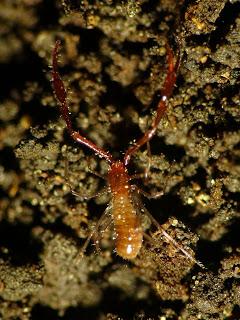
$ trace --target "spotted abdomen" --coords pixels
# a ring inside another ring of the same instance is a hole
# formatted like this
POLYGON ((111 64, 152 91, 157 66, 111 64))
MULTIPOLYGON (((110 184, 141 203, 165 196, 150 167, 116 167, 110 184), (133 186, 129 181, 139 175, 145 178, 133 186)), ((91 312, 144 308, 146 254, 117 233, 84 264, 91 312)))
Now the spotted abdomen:
POLYGON ((116 251, 118 255, 125 259, 132 259, 136 257, 142 245, 142 240, 143 236, 142 229, 140 223, 139 217, 138 217, 130 196, 128 193, 125 193, 120 195, 116 195, 113 197, 112 208, 112 213, 114 224, 115 233, 116 241, 116 251))

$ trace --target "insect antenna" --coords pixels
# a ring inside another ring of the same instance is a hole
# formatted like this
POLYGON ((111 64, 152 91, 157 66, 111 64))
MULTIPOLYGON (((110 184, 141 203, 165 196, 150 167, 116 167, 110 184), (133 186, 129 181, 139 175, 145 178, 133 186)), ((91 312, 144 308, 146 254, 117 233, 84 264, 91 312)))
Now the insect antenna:
POLYGON ((112 163, 112 155, 108 152, 99 147, 91 141, 83 136, 78 132, 73 130, 72 123, 69 114, 69 108, 67 102, 67 93, 65 89, 64 84, 58 72, 57 61, 58 55, 58 51, 60 46, 60 42, 61 41, 57 40, 53 49, 52 54, 52 79, 54 91, 57 99, 59 101, 61 114, 65 121, 69 133, 72 138, 77 142, 84 145, 95 152, 100 158, 104 158, 107 162, 112 163))

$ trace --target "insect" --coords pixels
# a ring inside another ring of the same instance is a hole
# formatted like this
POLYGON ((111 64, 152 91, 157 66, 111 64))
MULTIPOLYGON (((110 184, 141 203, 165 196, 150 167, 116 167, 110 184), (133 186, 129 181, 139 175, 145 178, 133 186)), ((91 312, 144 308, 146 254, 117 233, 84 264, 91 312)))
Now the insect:
MULTIPOLYGON (((60 45, 59 39, 55 44, 52 54, 52 77, 53 87, 55 94, 60 106, 60 112, 66 124, 69 134, 78 143, 85 146, 90 149, 101 158, 105 159, 109 165, 109 167, 106 179, 108 186, 108 190, 111 194, 111 203, 99 220, 96 229, 106 223, 106 216, 109 216, 109 211, 111 212, 110 216, 113 222, 115 235, 115 245, 117 254, 125 259, 134 259, 138 254, 141 248, 144 234, 141 225, 140 217, 143 206, 140 210, 137 199, 142 191, 135 185, 130 183, 133 178, 128 173, 128 166, 131 159, 135 152, 150 141, 156 132, 159 123, 166 111, 169 97, 171 96, 176 81, 179 64, 179 56, 175 64, 172 49, 167 45, 167 55, 168 69, 166 77, 161 90, 161 97, 156 110, 156 115, 149 129, 143 135, 143 136, 127 149, 122 159, 115 160, 111 154, 98 146, 78 132, 73 129, 71 120, 69 114, 69 108, 67 102, 67 94, 62 80, 58 72, 57 63, 58 53, 60 45)), ((189 259, 202 266, 200 262, 196 261, 195 258, 173 239, 157 221, 152 217, 148 211, 144 208, 145 212, 169 242, 171 243, 189 259)), ((83 253, 95 231, 93 231, 87 239, 82 250, 83 253)), ((147 234, 146 237, 151 238, 147 234)))

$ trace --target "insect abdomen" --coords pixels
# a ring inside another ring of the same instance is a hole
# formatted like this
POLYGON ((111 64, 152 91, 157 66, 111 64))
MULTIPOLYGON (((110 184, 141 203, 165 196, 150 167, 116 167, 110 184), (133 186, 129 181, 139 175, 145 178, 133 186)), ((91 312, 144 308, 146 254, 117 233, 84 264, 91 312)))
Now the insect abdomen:
POLYGON ((140 221, 135 209, 134 204, 132 201, 131 192, 131 187, 129 183, 129 177, 127 173, 126 169, 123 163, 119 161, 117 161, 112 164, 108 174, 108 180, 112 195, 112 214, 114 225, 115 230, 116 246, 116 251, 118 255, 125 259, 132 259, 136 257, 142 245, 142 241, 143 235, 141 226, 140 221))
POLYGON ((140 222, 133 205, 128 194, 119 195, 115 195, 113 202, 113 216, 116 238, 116 251, 118 255, 125 259, 132 259, 136 257, 142 245, 142 239, 143 237, 140 222))

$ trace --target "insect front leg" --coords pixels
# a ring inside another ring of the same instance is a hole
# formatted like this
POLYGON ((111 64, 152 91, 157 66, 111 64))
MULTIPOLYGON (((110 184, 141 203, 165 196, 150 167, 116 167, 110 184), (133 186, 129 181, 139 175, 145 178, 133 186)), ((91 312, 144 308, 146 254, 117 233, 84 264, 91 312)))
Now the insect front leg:
POLYGON ((158 192, 156 192, 150 193, 145 191, 137 186, 136 187, 137 191, 147 198, 150 199, 156 199, 162 197, 164 195, 164 191, 162 190, 158 192))
MULTIPOLYGON (((166 178, 163 183, 163 186, 161 191, 152 192, 148 192, 136 185, 132 185, 132 189, 138 191, 138 193, 140 193, 145 197, 149 199, 155 199, 159 198, 165 194, 166 192, 167 187, 171 177, 172 177, 173 172, 172 167, 173 169, 173 163, 170 164, 168 171, 169 171, 169 175, 166 178)), ((145 179, 145 174, 143 173, 138 173, 140 174, 135 174, 130 177, 130 180, 137 179, 141 179, 139 178, 145 179)), ((177 179, 177 183, 183 180, 179 176, 179 179, 177 179)))
POLYGON ((95 152, 100 158, 104 158, 107 162, 112 163, 112 155, 108 152, 99 147, 94 143, 83 136, 78 132, 73 130, 72 123, 69 114, 69 108, 67 102, 67 93, 63 82, 58 72, 57 61, 58 56, 58 52, 60 45, 59 39, 56 43, 52 53, 52 79, 54 91, 57 99, 59 101, 61 114, 65 121, 68 131, 70 135, 74 140, 80 144, 84 145, 95 152))
POLYGON ((148 179, 151 168, 152 157, 150 143, 151 142, 147 141, 147 152, 148 158, 147 165, 144 171, 144 178, 147 180, 148 179))
POLYGON ((131 188, 133 192, 137 192, 138 194, 142 194, 144 196, 149 199, 155 199, 159 198, 164 195, 164 191, 154 192, 153 193, 149 193, 140 188, 139 186, 135 185, 131 185, 131 188))
POLYGON ((152 157, 150 143, 149 141, 145 144, 147 144, 147 153, 148 157, 147 160, 147 164, 144 170, 144 173, 135 174, 130 177, 130 180, 135 179, 139 179, 141 178, 147 180, 149 178, 149 174, 151 170, 152 161, 152 157))
MULTIPOLYGON (((69 162, 66 156, 65 161, 65 168, 64 172, 65 180, 66 183, 70 189, 71 193, 75 196, 85 200, 89 200, 93 198, 101 196, 109 192, 109 190, 107 186, 106 186, 100 191, 89 195, 83 194, 80 193, 75 191, 72 187, 71 182, 70 184, 69 173, 69 162)), ((101 179, 102 178, 104 177, 100 175, 101 179)), ((94 172, 89 171, 92 173, 94 172)), ((97 175, 98 177, 100 176, 98 175, 97 175)))
POLYGON ((92 169, 91 170, 90 163, 90 159, 88 156, 87 160, 88 166, 87 168, 90 173, 106 181, 106 177, 103 175, 99 173, 92 169))

